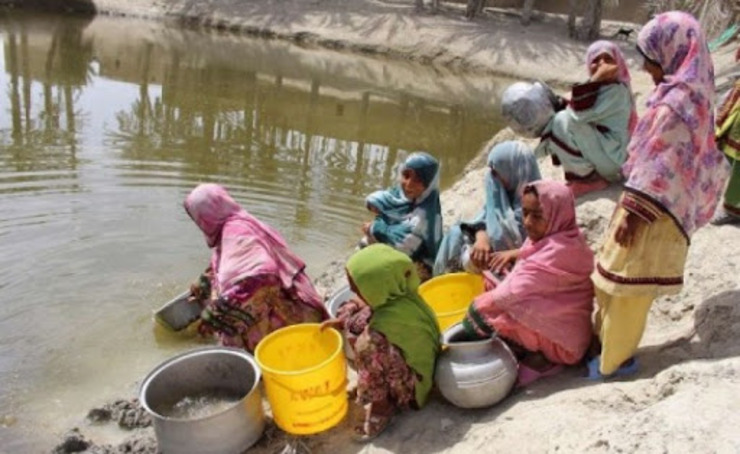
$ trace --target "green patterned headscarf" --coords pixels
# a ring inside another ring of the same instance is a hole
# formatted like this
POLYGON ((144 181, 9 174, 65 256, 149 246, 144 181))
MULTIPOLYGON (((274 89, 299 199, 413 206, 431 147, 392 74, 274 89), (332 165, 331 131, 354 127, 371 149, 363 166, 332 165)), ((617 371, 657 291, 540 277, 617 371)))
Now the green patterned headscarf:
POLYGON ((415 390, 416 401, 420 408, 424 405, 432 386, 436 358, 440 350, 440 332, 435 315, 418 294, 419 278, 414 264, 408 256, 385 244, 373 244, 355 253, 348 261, 346 268, 360 295, 373 311, 370 323, 371 328, 385 335, 389 342, 401 350, 407 363, 417 374, 420 378, 415 390))

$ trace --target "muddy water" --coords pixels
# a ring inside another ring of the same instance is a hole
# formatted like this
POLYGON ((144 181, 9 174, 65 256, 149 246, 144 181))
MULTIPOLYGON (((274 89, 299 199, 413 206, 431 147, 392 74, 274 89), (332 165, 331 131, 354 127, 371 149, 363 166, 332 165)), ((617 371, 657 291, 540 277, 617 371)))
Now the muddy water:
POLYGON ((108 18, 89 20, 56 17, 0 16, 0 268, 0 420, 12 422, 0 428, 0 452, 37 452, 48 448, 64 429, 82 423, 87 409, 113 397, 131 395, 137 381, 162 359, 197 343, 192 337, 167 335, 152 328, 151 311, 186 287, 205 265, 209 254, 202 237, 181 208, 183 197, 199 182, 222 182, 248 210, 279 229, 316 276, 328 262, 342 255, 357 240, 359 225, 367 218, 362 202, 364 195, 393 181, 393 168, 411 150, 424 149, 438 156, 443 166, 443 186, 450 185, 477 150, 500 127, 493 103, 505 82, 487 77, 453 74, 437 69, 297 47, 285 43, 184 30, 146 22, 108 18))

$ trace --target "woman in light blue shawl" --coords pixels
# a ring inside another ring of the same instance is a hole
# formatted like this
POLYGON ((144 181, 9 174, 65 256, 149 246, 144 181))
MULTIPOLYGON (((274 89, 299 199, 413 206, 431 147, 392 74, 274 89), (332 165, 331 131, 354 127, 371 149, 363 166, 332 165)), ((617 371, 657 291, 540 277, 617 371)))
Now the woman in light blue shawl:
POLYGON ((364 224, 363 229, 368 243, 378 242, 387 244, 408 255, 417 265, 420 276, 423 281, 430 276, 442 234, 442 220, 439 193, 439 163, 433 156, 424 152, 415 152, 410 154, 401 167, 398 184, 387 190, 376 191, 366 198, 366 207, 376 215, 374 221, 364 224))
POLYGON ((526 236, 522 223, 521 194, 523 187, 530 182, 542 179, 536 159, 531 149, 524 143, 517 141, 507 141, 495 145, 491 150, 488 157, 488 166, 490 170, 485 177, 486 190, 484 207, 475 219, 455 224, 445 236, 439 248, 433 270, 434 276, 462 270, 479 273, 483 264, 488 264, 493 257, 494 252, 514 250, 521 246, 526 236))

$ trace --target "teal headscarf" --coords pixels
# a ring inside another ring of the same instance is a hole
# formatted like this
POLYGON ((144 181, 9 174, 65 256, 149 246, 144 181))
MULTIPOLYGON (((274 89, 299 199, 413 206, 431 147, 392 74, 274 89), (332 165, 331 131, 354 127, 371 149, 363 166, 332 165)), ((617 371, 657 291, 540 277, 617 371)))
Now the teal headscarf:
POLYGON ((440 349, 440 332, 435 315, 418 294, 419 278, 413 263, 408 256, 386 245, 380 244, 373 244, 355 253, 348 261, 346 268, 361 297, 374 310, 368 326, 384 335, 389 342, 401 350, 407 364, 421 377, 415 388, 415 399, 420 408, 424 405, 432 386, 436 359, 440 349))
POLYGON ((378 241, 392 246, 408 255, 415 261, 422 261, 430 267, 433 265, 442 236, 442 220, 439 193, 439 163, 433 156, 424 152, 413 152, 405 161, 399 170, 412 169, 427 189, 414 201, 407 198, 398 184, 389 189, 372 193, 366 199, 366 205, 375 207, 380 213, 372 224, 371 233, 378 241))
POLYGON ((448 263, 460 256, 464 243, 463 229, 478 230, 484 226, 489 238, 491 246, 498 251, 519 248, 526 237, 522 221, 521 197, 524 186, 533 181, 541 179, 539 168, 535 157, 530 147, 519 141, 506 141, 496 145, 490 150, 487 163, 490 170, 495 171, 500 178, 494 177, 492 171, 486 172, 485 183, 485 206, 474 219, 460 223, 452 227, 440 245, 433 271, 435 276, 444 273, 448 263), (505 187, 500 177, 506 181, 505 187))

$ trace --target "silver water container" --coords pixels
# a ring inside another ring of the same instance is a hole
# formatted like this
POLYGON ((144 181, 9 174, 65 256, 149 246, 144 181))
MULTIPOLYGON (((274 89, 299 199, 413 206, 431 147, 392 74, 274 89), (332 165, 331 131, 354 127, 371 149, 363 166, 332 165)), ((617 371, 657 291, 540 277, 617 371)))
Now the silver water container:
POLYGON ((207 347, 189 351, 171 358, 157 366, 143 381, 140 390, 140 403, 151 414, 159 449, 163 454, 240 454, 255 443, 263 434, 265 423, 259 386, 261 376, 260 369, 252 356, 243 350, 219 347, 207 347), (219 412, 195 419, 185 419, 166 416, 178 401, 191 397, 205 395, 232 396, 239 401, 219 412))
POLYGON ((462 324, 458 323, 447 329, 442 335, 443 351, 437 361, 435 379, 438 388, 443 396, 452 404, 461 408, 480 408, 492 406, 506 397, 516 382, 518 370, 517 360, 506 344, 497 337, 474 341, 466 341, 462 324))
MULTIPOLYGON (((326 308, 332 318, 336 318, 338 310, 345 302, 358 297, 347 284, 347 286, 341 288, 329 298, 325 305, 326 308)), ((354 361, 354 353, 346 338, 342 332, 343 337, 344 353, 346 358, 350 361, 354 361)))

